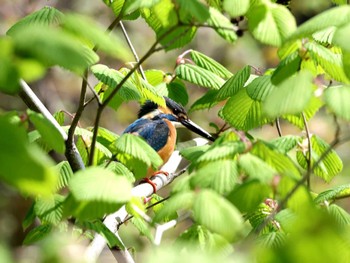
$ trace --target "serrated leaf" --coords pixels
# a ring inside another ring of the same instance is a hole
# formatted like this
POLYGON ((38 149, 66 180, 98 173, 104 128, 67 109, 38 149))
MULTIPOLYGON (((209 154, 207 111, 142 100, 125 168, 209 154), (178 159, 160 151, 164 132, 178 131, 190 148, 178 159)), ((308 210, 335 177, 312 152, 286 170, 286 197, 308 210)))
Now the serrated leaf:
POLYGON ((119 137, 120 136, 107 129, 102 127, 99 127, 97 137, 97 141, 102 145, 109 149, 111 152, 115 152, 115 146, 114 144, 115 142, 119 137))
POLYGON ((251 212, 255 210, 264 200, 270 196, 271 190, 269 186, 256 180, 249 180, 240 185, 237 185, 231 193, 226 198, 231 202, 243 213, 251 212))
POLYGON ((337 199, 348 196, 350 195, 350 184, 345 184, 347 185, 342 185, 334 187, 323 192, 322 192, 314 199, 315 203, 322 203, 326 201, 331 202, 337 199))
POLYGON ((339 226, 344 227, 348 227, 350 224, 350 214, 345 210, 341 207, 335 204, 331 204, 333 205, 330 205, 327 211, 335 220, 338 225, 339 226))
POLYGON ((350 103, 349 105, 350 97, 350 87, 348 86, 334 86, 327 88, 324 92, 324 97, 325 103, 329 109, 335 113, 338 116, 350 121, 350 103))
POLYGON ((181 64, 176 68, 175 73, 178 78, 179 76, 179 78, 198 85, 212 89, 218 90, 223 85, 225 81, 221 78, 215 74, 205 69, 199 67, 195 65, 187 64, 181 64))
POLYGON ((99 58, 95 52, 83 44, 73 36, 58 28, 31 25, 33 26, 22 27, 10 34, 15 44, 16 50, 29 57, 37 60, 48 66, 58 65, 81 75, 88 67, 97 62, 99 58))
POLYGON ((73 172, 68 162, 67 161, 63 161, 61 162, 55 166, 55 168, 57 171, 59 175, 57 187, 57 190, 61 190, 63 188, 67 186, 70 179, 73 175, 73 172))
POLYGON ((133 174, 126 166, 119 162, 110 162, 106 169, 113 171, 116 175, 123 176, 129 181, 132 183, 136 182, 135 181, 135 178, 133 174))
POLYGON ((235 207, 220 195, 210 190, 202 190, 194 197, 193 208, 193 216, 196 222, 208 228, 208 229, 225 237, 227 240, 232 241, 237 235, 242 228, 243 222, 241 215, 236 207, 235 207), (228 224, 231 228, 227 229, 228 224))
POLYGON ((65 199, 65 197, 61 195, 57 194, 56 194, 49 197, 44 198, 46 197, 38 198, 35 202, 34 209, 35 213, 39 218, 43 224, 49 224, 56 225, 60 223, 62 219, 63 215, 63 203, 65 199))
POLYGON ((264 183, 270 183, 272 180, 273 176, 277 174, 276 170, 274 169, 259 158, 249 153, 247 153, 239 156, 238 161, 238 165, 241 171, 242 171, 251 179, 256 179, 264 183))
POLYGON ((191 50, 190 54, 192 59, 196 65, 200 67, 210 71, 222 78, 225 79, 230 78, 233 74, 229 71, 222 65, 213 59, 205 55, 204 54, 194 50, 191 50))
POLYGON ((125 178, 120 176, 116 176, 113 172, 99 167, 90 167, 84 170, 78 171, 70 181, 68 186, 71 193, 64 205, 64 215, 72 215, 80 219, 94 219, 115 211, 122 205, 128 201, 131 197, 131 183, 125 178))
POLYGON ((284 153, 287 153, 296 147, 301 138, 298 136, 291 135, 287 135, 285 136, 279 137, 269 142, 271 143, 279 149, 277 150, 279 150, 284 153))
POLYGON ((308 105, 312 96, 313 90, 313 77, 310 72, 306 71, 301 71, 284 81, 280 83, 277 87, 272 90, 263 102, 263 112, 268 116, 272 118, 280 116, 286 114, 297 114, 302 112, 308 105))
POLYGON ((286 240, 287 240, 287 236, 285 233, 281 232, 268 232, 270 233, 263 234, 258 237, 256 241, 257 241, 257 244, 265 248, 271 248, 280 247, 285 244, 286 240))
POLYGON ((232 17, 238 17, 244 15, 248 10, 250 6, 250 0, 237 0, 233 1, 229 0, 224 0, 222 6, 223 4, 223 9, 232 17))
POLYGON ((133 217, 131 220, 132 224, 134 225, 141 235, 145 236, 146 237, 151 241, 155 240, 154 239, 153 236, 151 232, 151 230, 147 223, 146 223, 144 219, 137 217, 133 217))
POLYGON ((55 190, 58 176, 52 168, 53 164, 52 160, 42 151, 35 145, 29 144, 25 130, 13 123, 5 116, 0 116, 0 149, 4 149, 0 153, 0 179, 11 185, 25 195, 35 196, 39 195, 46 196, 51 194, 55 190))
POLYGON ((205 22, 208 18, 209 16, 209 12, 207 7, 197 0, 187 1, 189 0, 177 0, 176 2, 179 4, 181 13, 187 12, 199 22, 205 22))
POLYGON ((300 174, 296 166, 290 158, 285 154, 281 152, 274 146, 272 144, 261 141, 257 141, 254 145, 250 153, 258 157, 273 168, 278 172, 289 176, 293 178, 299 178, 300 174))
POLYGON ((339 27, 346 24, 350 21, 350 6, 342 6, 333 8, 332 8, 321 13, 315 16, 304 23, 289 37, 288 41, 294 40, 300 38, 310 36, 314 33, 330 27, 331 26, 339 27))
POLYGON ((163 71, 159 70, 154 70, 155 69, 151 70, 147 70, 144 72, 148 83, 149 83, 153 86, 156 86, 162 83, 163 83, 164 79, 166 75, 163 71))
POLYGON ((246 86, 246 91, 249 97, 254 100, 259 101, 264 101, 274 88, 276 88, 274 84, 273 86, 272 80, 270 75, 264 75, 266 76, 261 76, 254 79, 246 86))
POLYGON ((64 29, 77 37, 81 38, 83 42, 90 42, 92 47, 96 46, 98 49, 103 51, 107 54, 119 59, 126 61, 130 60, 132 57, 130 50, 122 43, 124 43, 117 35, 109 31, 107 35, 105 28, 98 24, 93 20, 85 16, 80 15, 76 14, 69 14, 64 17, 62 26, 64 29))
POLYGON ((20 31, 27 27, 31 25, 34 26, 56 26, 60 24, 64 18, 64 15, 58 10, 52 7, 46 6, 41 9, 35 12, 34 12, 18 21, 18 22, 11 27, 7 32, 8 35, 12 35, 16 33, 16 31, 20 31))
POLYGON ((237 165, 235 161, 229 160, 222 160, 218 161, 213 161, 200 167, 194 174, 191 178, 191 185, 194 189, 201 188, 209 188, 214 190, 220 194, 225 195, 231 191, 235 185, 238 177, 237 165), (220 167, 220 169, 217 168, 220 167))
MULTIPOLYGON (((313 170, 314 174, 320 177, 326 181, 326 182, 330 182, 334 176, 341 172, 343 166, 342 161, 338 155, 334 150, 331 150, 322 160, 317 167, 313 170)), ((330 146, 326 142, 316 135, 313 135, 311 138, 312 154, 311 152, 312 160, 311 165, 313 166, 315 162, 317 162, 322 155, 327 151, 330 146)), ((298 163, 305 169, 307 169, 307 163, 305 153, 302 151, 297 151, 297 157, 298 163)))
POLYGON ((185 106, 188 104, 189 98, 186 88, 182 81, 178 80, 175 80, 168 84, 167 85, 168 93, 168 97, 179 103, 184 106, 185 106))
POLYGON ((239 141, 230 141, 224 142, 220 144, 217 143, 212 145, 211 146, 205 153, 200 156, 197 160, 198 163, 203 162, 211 162, 219 160, 228 159, 232 159, 238 153, 242 153, 246 149, 246 145, 242 141, 238 140, 239 141))
POLYGON ((221 110, 220 115, 223 119, 235 128, 239 130, 247 131, 254 128, 261 126, 269 122, 269 120, 263 115, 262 108, 262 104, 260 101, 252 100, 248 95, 245 88, 240 90, 240 91, 229 99, 221 110))
POLYGON ((59 111, 55 113, 54 114, 53 116, 59 125, 62 126, 64 124, 65 118, 65 112, 61 110, 62 111, 59 111))
POLYGON ((263 43, 275 46, 279 46, 295 31, 296 27, 296 22, 294 17, 286 7, 277 4, 264 2, 263 4, 256 4, 251 8, 247 14, 249 30, 253 35, 254 37, 263 43))
POLYGON ((341 82, 349 83, 349 81, 345 74, 343 69, 342 58, 341 54, 336 54, 334 53, 329 49, 321 45, 314 42, 309 42, 304 45, 307 50, 310 54, 311 58, 319 65, 320 65, 329 76, 334 79, 341 82))
POLYGON ((39 132, 43 140, 48 144, 50 148, 60 153, 64 153, 65 151, 65 143, 61 133, 58 130, 50 121, 41 114, 33 111, 31 110, 27 110, 27 114, 28 114, 30 120, 34 125, 39 132))
POLYGON ((141 77, 138 73, 134 73, 132 76, 132 79, 141 95, 144 100, 150 100, 161 106, 165 107, 165 101, 163 96, 157 92, 156 88, 149 83, 141 77))
POLYGON ((181 150, 180 153, 183 157, 192 162, 193 162, 197 161, 198 158, 210 148, 210 146, 208 145, 202 145, 204 146, 200 146, 188 147, 181 150))
POLYGON ((281 82, 287 79, 294 74, 300 69, 301 61, 301 59, 298 52, 294 52, 286 57, 281 61, 276 69, 273 73, 271 77, 271 82, 275 85, 277 85, 281 82))
POLYGON ((23 231, 27 230, 29 226, 31 226, 34 222, 36 218, 36 215, 34 211, 34 205, 35 203, 33 202, 25 216, 25 217, 22 222, 22 225, 23 231))
POLYGON ((222 38, 231 43, 234 43, 237 39, 238 38, 233 26, 229 19, 226 17, 219 11, 215 8, 210 7, 209 10, 210 16, 207 22, 209 24, 208 25, 212 26, 215 30, 222 38))
POLYGON ((172 217, 180 210, 187 210, 192 208, 194 200, 193 200, 195 195, 193 192, 189 191, 184 191, 178 193, 174 195, 167 201, 167 205, 162 207, 158 213, 156 213, 155 217, 152 219, 156 222, 158 222, 162 221, 167 218, 172 217))
POLYGON ((36 242, 41 240, 45 237, 51 232, 52 228, 52 226, 47 224, 43 225, 40 225, 33 229, 28 233, 23 241, 23 245, 30 245, 36 242))
POLYGON ((146 175, 146 168, 153 167, 153 169, 157 169, 163 162, 162 160, 155 150, 144 140, 140 137, 132 134, 123 134, 116 142, 117 155, 117 159, 128 167, 132 171, 133 171, 136 178, 140 178, 146 175))
POLYGON ((250 66, 245 66, 245 67, 237 72, 225 82, 225 83, 220 89, 217 95, 216 96, 216 100, 218 101, 225 100, 225 99, 234 95, 241 89, 242 89, 249 78, 251 69, 250 66))
POLYGON ((126 0, 113 1, 107 0, 103 0, 103 1, 107 6, 111 8, 113 12, 116 17, 120 17, 119 16, 121 13, 123 7, 126 0))
POLYGON ((150 8, 158 3, 161 0, 134 0, 130 1, 126 1, 123 12, 125 14, 129 14, 134 11, 141 8, 150 8))
POLYGON ((333 44, 333 37, 335 32, 337 28, 333 26, 326 28, 323 30, 317 32, 312 35, 313 39, 320 43, 324 44, 326 46, 328 43, 329 45, 333 44))

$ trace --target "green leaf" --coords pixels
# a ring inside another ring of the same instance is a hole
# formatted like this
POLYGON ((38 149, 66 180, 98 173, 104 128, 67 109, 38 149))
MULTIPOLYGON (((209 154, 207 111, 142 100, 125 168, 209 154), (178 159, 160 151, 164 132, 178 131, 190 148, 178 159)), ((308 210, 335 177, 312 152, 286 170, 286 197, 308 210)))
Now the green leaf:
POLYGON ((312 35, 313 39, 320 43, 321 43, 325 46, 334 44, 333 43, 333 40, 334 34, 337 28, 333 26, 332 26, 317 32, 312 35))
POLYGON ((238 165, 241 170, 252 179, 256 179, 262 182, 267 184, 271 182, 273 178, 277 173, 275 169, 274 169, 262 160, 259 158, 250 153, 246 153, 239 156, 238 161, 238 165))
POLYGON ((315 16, 304 23, 289 37, 288 41, 290 41, 301 38, 305 37, 310 36, 314 33, 330 27, 331 26, 339 27, 346 24, 350 21, 350 6, 342 6, 338 7, 332 8, 321 13, 315 16))
POLYGON ((121 206, 131 198, 131 184, 127 179, 121 176, 117 176, 111 171, 97 167, 90 167, 84 170, 78 171, 70 181, 68 186, 71 193, 64 205, 64 215, 72 215, 82 220, 99 218, 106 214, 116 211, 121 206))
POLYGON ((215 8, 210 7, 209 10, 210 16, 207 22, 210 27, 211 25, 214 29, 222 38, 231 43, 234 43, 237 39, 237 35, 232 24, 228 18, 226 17, 219 11, 215 8))
POLYGON ((20 88, 19 83, 20 73, 14 62, 14 47, 13 43, 10 38, 1 37, 0 40, 0 91, 11 94, 14 94, 18 92, 20 88))
POLYGON ((143 218, 137 217, 133 217, 131 220, 132 223, 136 228, 139 231, 140 235, 147 237, 149 241, 154 241, 153 234, 152 236, 151 230, 149 226, 145 221, 143 218))
POLYGON ((166 76, 166 75, 163 71, 159 70, 151 69, 153 70, 147 70, 144 72, 148 83, 149 83, 153 86, 156 86, 162 83, 163 83, 164 79, 166 76))
POLYGON ((34 208, 35 213, 39 218, 43 224, 49 224, 56 225, 60 223, 62 219, 63 215, 63 203, 65 199, 65 197, 61 195, 57 194, 47 197, 38 198, 35 203, 34 208))
POLYGON ((237 72, 233 76, 229 78, 221 88, 216 96, 216 101, 221 101, 227 99, 227 98, 232 96, 239 92, 244 86, 248 79, 249 78, 251 69, 250 66, 245 66, 245 67, 237 72))
POLYGON ((176 2, 179 4, 181 13, 187 12, 188 13, 192 16, 199 22, 204 22, 208 19, 209 15, 209 12, 207 7, 197 0, 187 1, 189 0, 177 0, 176 2))
MULTIPOLYGON (((342 26, 337 28, 334 34, 333 41, 333 42, 343 50, 347 52, 350 52, 350 49, 348 44, 350 39, 349 36, 350 28, 349 24, 350 19, 348 18, 347 18, 349 21, 348 21, 342 26)), ((350 14, 350 11, 348 6, 346 7, 340 7, 342 10, 343 8, 347 9, 348 14, 350 14)))
POLYGON ((258 157, 273 168, 278 172, 289 176, 293 178, 299 178, 300 173, 296 166, 293 162, 289 157, 289 156, 279 151, 276 147, 269 143, 261 141, 257 141, 254 145, 250 153, 258 157))
POLYGON ((331 202, 341 198, 346 197, 350 195, 350 184, 345 184, 347 185, 343 185, 337 186, 320 193, 314 200, 316 204, 317 203, 320 204, 327 201, 327 202, 331 202))
POLYGON ((223 9, 232 17, 238 17, 244 15, 248 10, 250 6, 250 0, 237 0, 233 1, 229 0, 224 0, 223 3, 223 9))
POLYGON ((262 203, 265 199, 269 197, 271 193, 271 190, 269 186, 257 180, 249 180, 240 185, 237 185, 231 193, 226 198, 231 202, 243 213, 252 212, 257 209, 258 205, 262 203))
POLYGON ((200 110, 208 109, 215 106, 218 102, 214 100, 218 92, 218 90, 209 90, 201 97, 192 104, 190 109, 189 112, 200 110))
POLYGON ((97 140, 100 144, 104 146, 112 152, 114 153, 115 151, 115 142, 119 137, 120 136, 107 129, 102 127, 99 127, 97 136, 97 140))
POLYGON ((58 28, 47 27, 43 26, 33 26, 21 27, 21 28, 11 33, 11 37, 13 38, 16 50, 21 54, 37 60, 49 66, 57 65, 82 75, 88 67, 97 62, 99 58, 96 53, 80 42, 73 36, 58 28))
POLYGON ((338 116, 343 118, 346 120, 350 121, 350 103, 349 105, 350 97, 350 86, 334 86, 326 89, 324 93, 324 98, 326 106, 333 112, 338 116))
POLYGON ((200 67, 210 71, 215 74, 224 79, 230 78, 233 74, 229 71, 222 65, 213 59, 197 51, 191 50, 190 55, 191 55, 191 59, 195 62, 196 65, 200 67))
POLYGON ((249 29, 253 36, 264 44, 268 44, 274 46, 281 46, 284 41, 296 30, 296 22, 294 17, 287 8, 281 5, 270 3, 266 1, 261 4, 256 4, 250 8, 247 14, 248 22, 249 29))
POLYGON ((185 106, 188 104, 189 98, 186 87, 185 86, 183 82, 177 79, 167 84, 168 93, 168 97, 179 103, 184 106, 185 106))
POLYGON ((269 75, 264 75, 266 76, 261 76, 256 78, 252 80, 252 82, 247 85, 246 90, 249 97, 254 100, 259 101, 264 101, 271 92, 275 87, 272 83, 272 77, 269 75))
POLYGON ((36 215, 34 211, 34 203, 35 205, 34 201, 33 203, 26 214, 24 220, 23 218, 22 225, 23 231, 27 230, 29 226, 30 227, 33 224, 36 218, 36 215))
POLYGON ((23 194, 32 196, 41 195, 45 196, 51 194, 55 189, 57 182, 57 175, 52 167, 53 163, 51 159, 37 147, 28 143, 26 133, 24 129, 11 123, 9 119, 5 117, 0 117, 0 149, 2 149, 0 152, 0 178, 17 189, 23 194))
POLYGON ((65 120, 65 113, 62 109, 61 111, 55 112, 53 116, 59 125, 62 126, 64 124, 65 120))
POLYGON ((98 24, 93 20, 85 16, 80 15, 76 14, 67 14, 64 19, 62 27, 67 31, 77 37, 82 39, 82 42, 90 42, 92 49, 95 45, 100 50, 104 51, 107 54, 119 59, 127 61, 131 59, 132 55, 130 51, 123 43, 122 39, 112 32, 106 33, 105 28, 98 24))
MULTIPOLYGON (((335 151, 331 150, 322 160, 318 165, 313 171, 315 175, 319 176, 327 182, 330 182, 334 176, 340 173, 343 167, 342 161, 335 151)), ((319 137, 317 135, 313 135, 311 138, 312 154, 311 152, 312 160, 311 165, 313 166, 325 152, 329 149, 330 145, 328 144, 319 137)), ((305 154, 307 154, 302 151, 297 151, 297 157, 298 163, 305 169, 307 169, 307 162, 305 154)))
POLYGON ((280 137, 279 137, 269 142, 272 143, 275 147, 276 145, 277 149, 284 153, 287 153, 296 147, 300 141, 301 137, 293 135, 288 135, 280 137))
POLYGON ((155 171, 163 162, 159 155, 157 153, 147 142, 140 137, 132 134, 123 134, 116 142, 117 156, 116 156, 118 160, 129 168, 134 174, 137 179, 141 178, 145 176, 147 171, 146 171, 148 167, 152 167, 155 171))
POLYGON ((115 16, 118 17, 120 16, 122 9, 126 1, 126 0, 113 1, 107 0, 103 0, 103 1, 107 6, 111 8, 115 16))
POLYGON ((319 65, 323 68, 326 73, 332 78, 338 81, 343 82, 349 83, 349 81, 345 74, 343 69, 342 58, 341 54, 336 54, 334 53, 329 49, 321 45, 314 42, 309 42, 304 45, 306 49, 310 54, 311 58, 319 65))
POLYGON ((220 194, 224 195, 228 193, 232 190, 236 183, 238 176, 237 165, 235 161, 229 160, 221 160, 217 161, 213 161, 200 167, 191 178, 191 185, 194 189, 199 188, 209 188, 214 190, 220 194), (220 167, 220 169, 217 168, 220 167))
POLYGON ((45 225, 40 225, 37 227, 33 229, 28 233, 23 241, 23 244, 26 245, 30 245, 41 240, 47 236, 50 233, 52 229, 52 225, 44 224, 45 225))
POLYGON ((281 82, 287 79, 296 73, 300 68, 301 63, 301 59, 298 52, 294 52, 286 57, 281 61, 276 69, 273 73, 271 77, 271 81, 274 85, 278 85, 281 82))
POLYGON ((55 168, 57 171, 59 175, 57 187, 57 190, 60 190, 67 186, 70 179, 73 175, 73 172, 68 162, 67 161, 63 161, 61 162, 55 166, 55 168))
POLYGON ((275 88, 270 92, 266 99, 263 103, 263 110, 266 115, 272 118, 280 116, 286 114, 297 114, 302 112, 307 106, 312 96, 313 90, 313 77, 310 72, 306 71, 301 71, 296 74, 281 83, 275 88))
POLYGON ((46 118, 43 115, 27 109, 27 113, 31 122, 32 122, 37 129, 41 135, 44 141, 48 144, 50 148, 60 153, 64 153, 65 151, 65 142, 61 134, 55 126, 46 118))
POLYGON ((260 101, 252 100, 248 95, 246 89, 241 89, 240 91, 229 99, 221 110, 220 115, 223 119, 235 128, 239 130, 247 131, 254 128, 261 126, 271 121, 265 117, 262 111, 262 104, 260 101))
POLYGON ((237 209, 230 203, 220 195, 210 190, 202 190, 194 197, 193 210, 193 216, 196 222, 208 228, 208 229, 225 237, 227 240, 232 241, 237 235, 242 228, 243 222, 241 215, 237 209), (229 224, 230 228, 226 228, 229 224))
POLYGON ((328 211, 330 215, 334 218, 338 226, 345 227, 347 228, 350 224, 350 214, 345 210, 341 207, 335 204, 333 204, 329 206, 328 211))
POLYGON ((41 9, 28 15, 20 20, 10 28, 7 32, 8 35, 12 35, 16 33, 17 31, 21 31, 31 25, 34 26, 56 26, 60 24, 64 18, 64 15, 58 10, 52 7, 46 6, 41 9))
POLYGON ((215 74, 205 69, 199 67, 195 65, 187 64, 182 64, 177 67, 175 72, 176 76, 182 79, 192 83, 195 84, 205 87, 218 90, 224 84, 224 80, 215 74))
POLYGON ((286 240, 287 240, 287 236, 285 233, 281 232, 268 232, 270 233, 263 234, 258 237, 256 241, 258 245, 263 247, 264 248, 271 248, 280 247, 285 244, 286 240))
POLYGON ((239 141, 228 141, 218 144, 220 143, 213 144, 204 154, 199 157, 197 161, 198 163, 203 162, 211 162, 219 160, 228 159, 232 159, 237 153, 241 153, 245 151, 246 150, 246 146, 243 141, 237 140, 239 141))
POLYGON ((125 3, 124 9, 123 12, 125 14, 129 14, 134 11, 141 8, 150 8, 158 3, 161 0, 135 0, 129 1, 127 0, 125 3))

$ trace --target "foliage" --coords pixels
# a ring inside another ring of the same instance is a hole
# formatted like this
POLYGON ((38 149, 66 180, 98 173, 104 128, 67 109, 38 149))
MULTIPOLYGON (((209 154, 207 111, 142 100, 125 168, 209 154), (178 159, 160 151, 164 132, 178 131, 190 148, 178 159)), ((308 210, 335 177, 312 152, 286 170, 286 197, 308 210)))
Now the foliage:
MULTIPOLYGON (((28 15, 14 24, 0 40, 0 92, 13 95, 21 93, 23 81, 32 82, 42 79, 52 67, 57 66, 82 78, 82 99, 92 77, 97 84, 92 89, 94 97, 81 103, 71 125, 64 126, 64 109, 54 114, 56 122, 33 107, 25 112, 2 110, 0 118, 0 178, 4 185, 34 202, 23 221, 23 229, 31 228, 23 241, 23 245, 36 244, 42 261, 65 262, 59 257, 60 245, 46 250, 47 244, 63 244, 58 237, 71 233, 82 239, 88 239, 92 233, 100 233, 110 244, 124 249, 123 241, 102 223, 102 218, 126 205, 128 212, 135 216, 132 222, 141 235, 148 237, 151 246, 154 241, 151 229, 187 214, 191 221, 172 238, 173 247, 163 246, 147 260, 151 262, 178 261, 179 255, 190 262, 230 262, 237 257, 243 262, 346 262, 349 258, 350 215, 347 207, 336 203, 338 199, 349 198, 350 188, 349 183, 330 186, 316 194, 312 184, 317 177, 325 182, 337 184, 347 160, 338 155, 335 147, 350 140, 343 131, 350 120, 350 51, 349 46, 350 8, 345 1, 333 1, 337 6, 321 13, 299 26, 287 6, 271 0, 204 1, 194 0, 165 0, 111 1, 103 0, 104 7, 114 14, 116 20, 111 24, 126 20, 141 20, 154 32, 155 42, 135 65, 116 69, 104 64, 102 58, 106 57, 120 60, 124 66, 133 61, 131 53, 116 34, 108 32, 92 18, 79 14, 62 12, 52 7, 45 7, 28 15), (107 106, 117 112, 125 102, 151 100, 161 106, 165 106, 164 95, 184 105, 189 102, 190 89, 194 86, 201 86, 206 93, 189 106, 190 112, 207 110, 217 116, 214 124, 216 141, 209 145, 182 148, 181 155, 190 162, 187 175, 177 179, 170 193, 170 199, 148 210, 139 199, 132 197, 132 183, 146 175, 151 167, 154 171, 163 164, 158 154, 141 138, 132 134, 116 134, 100 126, 100 117, 107 106), (178 55, 173 72, 166 73, 159 69, 142 70, 139 66, 158 50, 169 51, 188 47, 202 28, 213 30, 226 42, 235 45, 244 30, 253 37, 251 41, 277 48, 278 64, 262 73, 252 65, 247 65, 234 72, 200 51, 189 49, 178 55), (335 135, 333 141, 311 132, 309 126, 319 111, 335 120, 335 135), (97 102, 97 112, 94 128, 76 128, 86 105, 93 101, 97 102), (276 126, 276 136, 272 139, 256 137, 253 130, 268 125, 276 126), (301 132, 284 134, 279 122, 295 126, 301 132), (77 162, 71 154, 75 137, 76 153, 81 162, 79 170, 73 164, 77 162), (50 158, 58 154, 65 154, 66 160, 50 158), (62 136, 62 130, 68 133, 68 139, 62 136)), ((0 257, 10 258, 7 239, 0 237, 0 257)), ((144 252, 137 248, 135 254, 144 252)), ((71 262, 83 259, 72 258, 71 262)), ((134 241, 133 248, 140 241, 134 241)))

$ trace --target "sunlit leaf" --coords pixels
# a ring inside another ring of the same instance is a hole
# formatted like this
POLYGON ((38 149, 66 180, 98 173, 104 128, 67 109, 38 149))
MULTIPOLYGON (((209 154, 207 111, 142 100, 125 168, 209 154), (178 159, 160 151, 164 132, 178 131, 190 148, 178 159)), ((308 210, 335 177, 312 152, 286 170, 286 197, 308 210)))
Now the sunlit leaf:
POLYGON ((212 26, 215 30, 222 38, 231 43, 234 43, 237 39, 238 38, 233 26, 229 19, 226 17, 219 11, 215 8, 209 8, 210 17, 209 18, 207 22, 210 26, 212 26))
POLYGON ((327 201, 330 202, 335 200, 338 199, 349 196, 350 194, 350 185, 348 184, 344 185, 337 186, 320 193, 314 200, 317 203, 322 203, 327 201))
POLYGON ((185 106, 188 104, 189 98, 186 87, 185 86, 183 82, 177 79, 167 84, 168 93, 168 97, 179 103, 184 106, 185 106))
POLYGON ((229 71, 222 65, 213 59, 205 55, 204 54, 194 50, 191 50, 190 54, 192 59, 195 63, 197 65, 201 67, 214 73, 224 79, 230 78, 233 74, 229 71))
POLYGON ((324 93, 324 99, 327 106, 329 108, 338 116, 350 121, 350 106, 349 102, 350 98, 350 87, 348 86, 334 86, 326 89, 324 93))
POLYGON ((266 98, 271 92, 275 87, 272 82, 272 77, 268 75, 264 75, 266 76, 261 76, 254 79, 247 85, 246 90, 246 91, 250 98, 257 101, 262 101, 266 99, 266 98))
POLYGON ((338 225, 344 227, 348 227, 350 224, 350 214, 345 210, 341 207, 335 204, 333 204, 329 206, 328 211, 330 215, 334 218, 338 225))
POLYGON ((195 84, 212 89, 219 89, 223 85, 225 81, 217 75, 205 69, 199 67, 195 65, 187 64, 180 64, 176 69, 176 76, 182 79, 192 83, 195 84))
POLYGON ((232 17, 238 17, 243 15, 248 11, 250 4, 250 0, 237 0, 233 1, 229 0, 224 0, 223 3, 223 9, 232 17))
POLYGON ((218 93, 218 90, 209 90, 201 97, 197 100, 191 105, 190 112, 200 110, 208 109, 213 107, 218 103, 215 99, 218 93))
POLYGON ((58 172, 59 175, 57 187, 57 190, 59 190, 67 186, 70 179, 73 175, 73 172, 68 162, 67 161, 63 161, 61 162, 55 166, 55 168, 58 172))
POLYGON ((35 203, 34 208, 35 214, 40 218, 41 222, 45 224, 46 223, 55 225, 59 224, 62 219, 63 213, 63 203, 65 199, 65 197, 61 195, 57 194, 51 196, 38 198, 35 203))
POLYGON ((295 52, 289 55, 281 61, 271 77, 271 81, 274 85, 278 85, 281 82, 285 80, 294 74, 300 69, 301 59, 298 53, 299 52, 295 52))
POLYGON ((52 230, 52 225, 46 224, 42 225, 40 225, 31 230, 26 236, 22 243, 25 245, 30 245, 41 240, 47 236, 52 230))
POLYGON ((197 0, 187 1, 189 0, 177 0, 178 5, 179 4, 181 13, 187 12, 192 16, 199 22, 205 22, 209 16, 209 13, 208 8, 199 1, 197 0))
POLYGON ((279 137, 271 141, 269 141, 279 149, 277 150, 279 150, 284 153, 287 153, 293 149, 297 146, 299 141, 300 141, 300 137, 298 136, 291 135, 287 135, 285 136, 279 137))

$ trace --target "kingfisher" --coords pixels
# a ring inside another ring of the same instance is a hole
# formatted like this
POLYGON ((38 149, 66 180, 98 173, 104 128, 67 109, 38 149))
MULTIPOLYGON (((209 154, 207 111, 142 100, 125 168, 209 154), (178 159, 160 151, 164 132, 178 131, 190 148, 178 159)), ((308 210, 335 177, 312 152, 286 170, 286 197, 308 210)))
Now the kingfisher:
MULTIPOLYGON (((124 132, 125 133, 129 133, 137 135, 143 138, 159 155, 163 161, 163 164, 167 162, 175 149, 177 135, 176 128, 179 127, 185 127, 203 137, 211 141, 215 141, 214 137, 202 128, 190 120, 184 107, 167 97, 164 97, 166 105, 166 107, 162 107, 151 101, 146 101, 144 105, 140 109, 138 113, 138 119, 128 126, 124 132)), ((151 184, 156 193, 156 185, 148 179, 156 172, 149 168, 146 176, 145 181, 151 184)))

